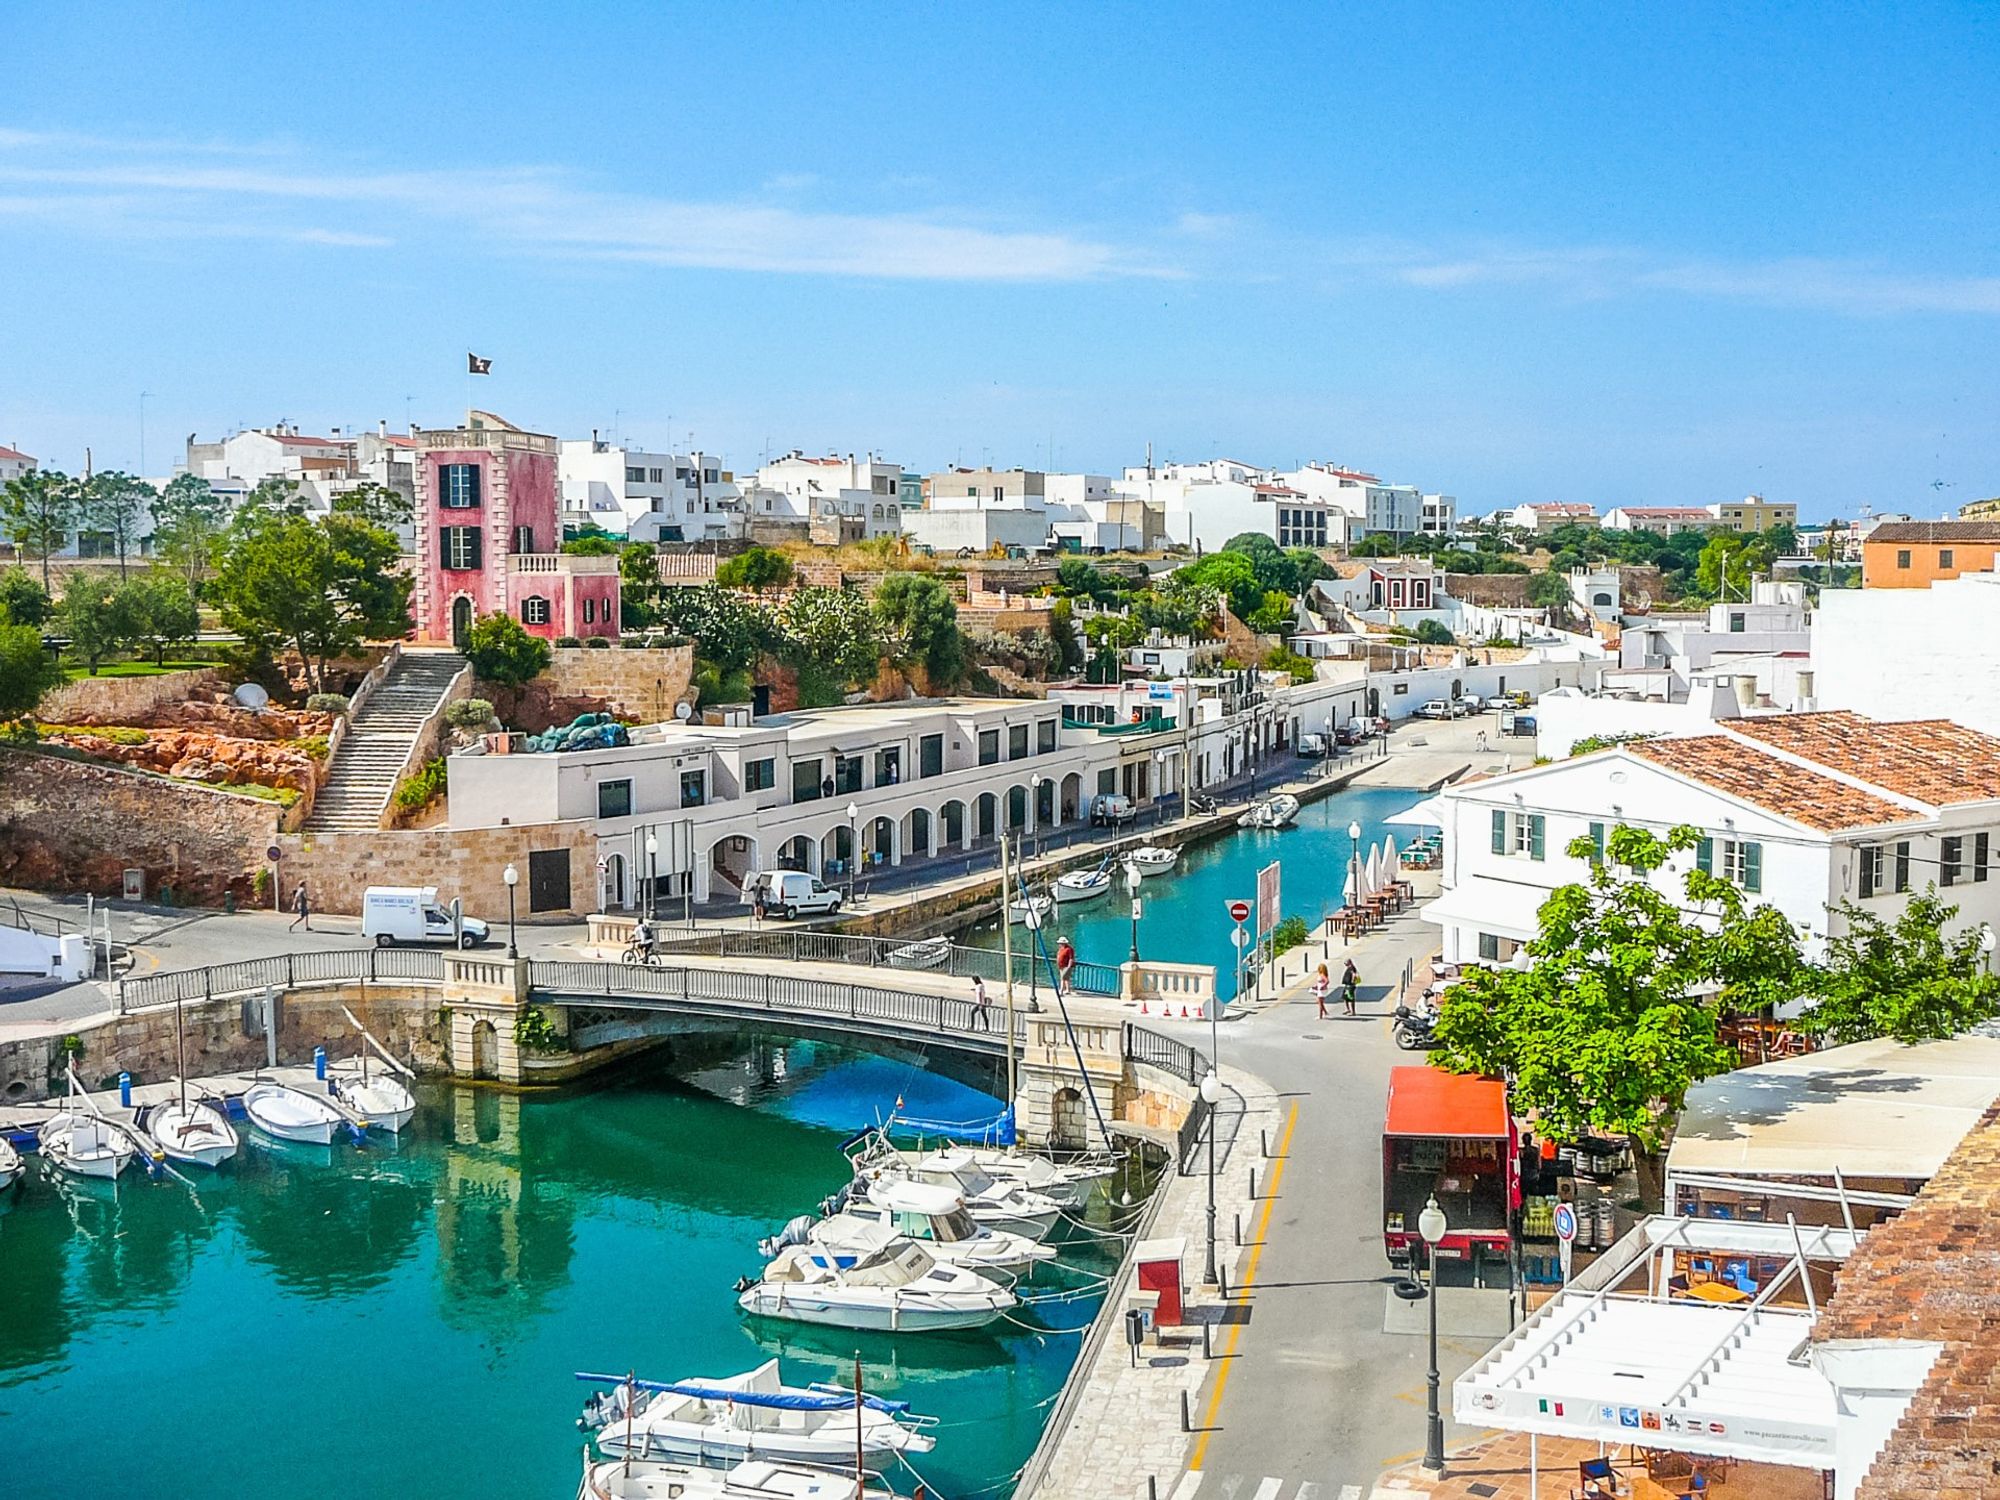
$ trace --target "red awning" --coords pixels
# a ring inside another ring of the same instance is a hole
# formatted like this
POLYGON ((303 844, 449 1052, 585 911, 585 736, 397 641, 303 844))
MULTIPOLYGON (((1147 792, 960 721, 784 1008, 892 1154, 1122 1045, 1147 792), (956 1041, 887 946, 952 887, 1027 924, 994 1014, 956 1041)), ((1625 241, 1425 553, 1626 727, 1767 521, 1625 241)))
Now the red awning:
POLYGON ((1391 1068, 1385 1134, 1389 1136, 1488 1139, 1506 1139, 1510 1133, 1505 1084, 1498 1079, 1452 1074, 1425 1065, 1391 1068))

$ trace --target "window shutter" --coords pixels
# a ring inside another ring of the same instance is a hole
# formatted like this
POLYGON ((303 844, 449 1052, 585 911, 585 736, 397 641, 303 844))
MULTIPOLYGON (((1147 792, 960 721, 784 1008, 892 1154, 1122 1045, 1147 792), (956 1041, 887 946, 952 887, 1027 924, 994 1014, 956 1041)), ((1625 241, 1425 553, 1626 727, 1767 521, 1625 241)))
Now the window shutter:
POLYGON ((1696 858, 1697 868, 1704 873, 1713 874, 1713 839, 1702 838, 1697 845, 1696 858))
POLYGON ((1545 818, 1541 815, 1531 815, 1529 819, 1530 847, 1530 857, 1534 860, 1543 860, 1545 855, 1545 818))
POLYGON ((1603 864, 1605 857, 1605 825, 1601 822, 1592 821, 1589 825, 1589 833, 1594 846, 1594 863, 1603 864))
POLYGON ((1504 811, 1495 809, 1491 815, 1491 849, 1494 854, 1504 854, 1508 853, 1507 824, 1507 815, 1504 811))
POLYGON ((1857 894, 1860 899, 1870 899, 1875 892, 1878 850, 1871 846, 1862 846, 1858 851, 1859 860, 1857 880, 1857 894))
POLYGON ((1960 863, 1962 859, 1963 841, 1961 837, 1948 837, 1941 840, 1940 875, 1940 886, 1949 887, 1956 883, 1960 874, 1960 863))
POLYGON ((1748 842, 1741 845, 1742 888, 1749 893, 1761 893, 1761 843, 1748 842))
POLYGON ((1989 843, 1989 834, 1982 832, 1975 835, 1974 844, 1974 858, 1973 881, 1984 882, 1988 877, 1989 843))
POLYGON ((1896 844, 1895 884, 1894 888, 1897 893, 1907 892, 1909 888, 1910 844, 1906 841, 1896 844))

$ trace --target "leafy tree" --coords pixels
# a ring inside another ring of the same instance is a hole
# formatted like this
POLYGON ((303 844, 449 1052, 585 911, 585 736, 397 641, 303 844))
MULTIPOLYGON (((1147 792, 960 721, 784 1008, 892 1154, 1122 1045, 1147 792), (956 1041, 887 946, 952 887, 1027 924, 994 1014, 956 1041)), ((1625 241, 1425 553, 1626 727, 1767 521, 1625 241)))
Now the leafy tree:
POLYGON ((1559 608, 1567 604, 1571 598, 1567 580, 1559 573, 1547 570, 1532 575, 1527 590, 1529 604, 1546 609, 1559 608))
POLYGON ((1710 535, 1700 553, 1695 570, 1696 587, 1706 596, 1718 599, 1726 594, 1741 598, 1748 598, 1753 573, 1769 573, 1775 556, 1763 539, 1749 534, 1719 531, 1710 535))
POLYGON ((1246 619, 1261 606, 1265 591, 1258 579, 1255 562, 1247 553, 1223 550, 1175 571, 1166 585, 1166 592, 1191 601, 1199 600, 1206 604, 1219 596, 1239 619, 1246 619))
POLYGON ((499 613, 478 617, 468 631, 463 650, 478 679, 516 690, 548 669, 552 655, 550 644, 529 632, 509 614, 499 613))
POLYGON ((774 628, 767 615, 745 603, 738 595, 712 584, 693 588, 664 589, 661 596, 661 616, 668 629, 695 642, 698 660, 715 666, 719 682, 749 671, 760 652, 774 640, 774 628))
POLYGON ((0 495, 0 530, 17 546, 40 557, 43 592, 50 593, 50 556, 65 546, 81 514, 81 485, 58 470, 35 470, 9 481, 0 495))
POLYGON ((590 535, 567 540, 561 543, 560 552, 565 555, 578 556, 607 556, 615 554, 620 550, 614 540, 607 535, 590 535))
POLYGON ((1800 543, 1796 527, 1789 523, 1779 523, 1767 529, 1762 535, 1763 544, 1770 549, 1774 557, 1797 556, 1800 552, 1800 543))
POLYGON ((17 625, 39 626, 49 619, 53 609, 48 593, 22 568, 17 565, 0 573, 0 617, 17 625))
POLYGON ((723 563, 716 571, 716 583, 721 587, 760 590, 769 587, 780 586, 792 580, 794 571, 790 560, 782 553, 769 547, 755 546, 723 563))
POLYGON ((873 608, 886 647, 896 659, 921 661, 933 688, 946 688, 956 682, 966 663, 965 642, 957 624, 956 605, 944 584, 928 575, 899 572, 886 577, 876 590, 873 608))
POLYGON ((624 629, 642 629, 654 623, 657 615, 656 600, 660 590, 657 562, 657 548, 646 542, 630 542, 618 553, 621 584, 620 610, 624 629))
POLYGON ((123 584, 119 590, 134 642, 150 644, 154 651, 156 664, 163 664, 168 647, 191 644, 200 634, 200 616, 198 606, 184 579, 170 572, 154 572, 123 584))
POLYGON ((1734 1053, 1717 1035, 1718 1003, 1751 1010, 1766 1005, 1798 981, 1802 968, 1795 932, 1773 907, 1747 908, 1741 889, 1696 867, 1683 876, 1681 900, 1662 888, 1670 856, 1693 850, 1702 837, 1696 828, 1680 826, 1663 836, 1622 825, 1610 830, 1602 860, 1587 836, 1569 845, 1569 856, 1593 861, 1589 883, 1559 887, 1540 908, 1540 935, 1526 946, 1534 962, 1526 969, 1478 970, 1447 992, 1437 1029, 1444 1047, 1434 1059, 1450 1070, 1508 1076, 1514 1109, 1535 1115, 1539 1133, 1564 1142, 1594 1131, 1627 1135, 1654 1172, 1689 1086, 1733 1066, 1734 1053))
POLYGON ((1454 635, 1442 622, 1432 619, 1423 619, 1417 625, 1414 632, 1415 640, 1420 644, 1444 646, 1456 644, 1454 635))
POLYGON ((299 482, 281 477, 270 477, 258 483, 244 499, 233 519, 249 524, 263 512, 276 511, 305 516, 309 508, 299 482))
POLYGON ((1296 547, 1286 550, 1284 555, 1292 567, 1297 586, 1296 591, 1303 595, 1314 583, 1334 576, 1334 570, 1318 553, 1308 548, 1296 547))
POLYGON ((62 680, 61 670, 43 644, 40 631, 32 625, 0 620, 0 719, 14 719, 31 712, 43 694, 62 680))
POLYGON ((1970 928, 1948 938, 1944 931, 1959 912, 1930 889, 1913 897, 1892 925, 1868 909, 1844 902, 1838 911, 1847 930, 1828 939, 1828 962, 1813 975, 1809 1005, 1800 1020, 1801 1029, 1837 1044, 1888 1036, 1906 1044, 1950 1037, 2000 1012, 2000 980, 1990 972, 1980 947, 1980 931, 1970 928))
POLYGON ((95 573, 79 572, 69 577, 61 603, 60 622, 74 652, 84 660, 91 675, 95 676, 103 660, 131 643, 137 637, 131 599, 108 578, 95 573))
POLYGON ((329 508, 332 513, 356 518, 378 527, 393 530, 411 524, 414 512, 412 501, 396 489, 373 483, 366 483, 341 492, 332 497, 329 508))
POLYGON ((1082 665, 1084 657, 1083 647, 1076 630, 1073 606, 1069 598, 1058 598, 1050 609, 1049 626, 1049 637, 1056 654, 1054 670, 1058 672, 1069 672, 1082 665))
POLYGON ((776 624, 788 656, 797 664, 815 666, 842 683, 866 682, 874 676, 881 654, 874 615, 866 598, 844 588, 806 587, 794 591, 777 613, 776 624))
POLYGON ((1064 557, 1058 565, 1054 591, 1062 597, 1086 597, 1100 604, 1107 603, 1123 593, 1122 581, 1081 557, 1064 557))
POLYGON ((1350 545, 1347 551, 1351 557, 1370 558, 1390 557, 1399 555, 1403 549, 1397 539, 1390 533, 1375 532, 1365 535, 1350 545))
POLYGON ((1302 590, 1298 568, 1292 554, 1280 548, 1272 538, 1262 533, 1251 532, 1237 535, 1224 544, 1223 551, 1242 553, 1252 560, 1259 586, 1267 592, 1280 592, 1289 596, 1297 596, 1302 590))
POLYGON ((203 478, 183 473, 170 480, 153 509, 155 553, 182 576, 191 590, 198 590, 208 576, 228 518, 228 506, 203 478))
POLYGON ((234 517, 221 550, 210 592, 228 625, 252 648, 268 651, 287 644, 298 652, 313 691, 325 691, 327 664, 356 650, 368 639, 399 638, 408 633, 411 580, 396 569, 400 549, 394 533, 361 517, 337 512, 317 521, 296 510, 281 490, 258 502, 266 482, 234 517))
POLYGON ((1292 627, 1294 600, 1292 595, 1281 590, 1270 590, 1264 592, 1257 606, 1244 619, 1249 628, 1262 634, 1283 634, 1292 627))
POLYGON ((157 494, 143 479, 114 469, 93 474, 84 484, 79 507, 78 526, 100 533, 110 539, 118 561, 121 580, 127 576, 127 561, 140 526, 157 494))

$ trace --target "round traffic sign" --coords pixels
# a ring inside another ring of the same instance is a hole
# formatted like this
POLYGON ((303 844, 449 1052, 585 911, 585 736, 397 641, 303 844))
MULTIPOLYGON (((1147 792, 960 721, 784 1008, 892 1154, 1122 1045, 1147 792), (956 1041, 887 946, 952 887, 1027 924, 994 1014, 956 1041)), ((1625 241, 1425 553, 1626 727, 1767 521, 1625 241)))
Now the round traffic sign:
POLYGON ((270 861, 275 862, 279 860, 281 856, 281 850, 279 846, 273 845, 267 848, 267 857, 270 861))
POLYGON ((1577 1219, 1574 1207, 1568 1203, 1559 1203, 1554 1207, 1553 1218, 1554 1229, 1559 1241, 1568 1242, 1575 1240, 1577 1230, 1577 1219))
POLYGON ((1237 948, 1241 949, 1247 946, 1251 941, 1249 933, 1245 929, 1238 927, 1232 933, 1232 941, 1237 948))
POLYGON ((1240 923, 1247 920, 1251 912, 1251 903, 1241 900, 1231 900, 1226 904, 1229 914, 1233 921, 1240 923))

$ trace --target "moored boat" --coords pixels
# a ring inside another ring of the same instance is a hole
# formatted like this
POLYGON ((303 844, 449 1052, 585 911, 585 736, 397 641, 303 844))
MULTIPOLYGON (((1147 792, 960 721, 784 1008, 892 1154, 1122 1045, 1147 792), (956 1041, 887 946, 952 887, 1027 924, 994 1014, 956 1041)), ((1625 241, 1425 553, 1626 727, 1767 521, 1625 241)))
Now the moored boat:
POLYGON ((40 1126, 37 1139, 42 1156, 59 1170, 69 1175, 108 1180, 121 1175, 136 1154, 136 1147, 129 1134, 97 1116, 64 1109, 40 1126))
POLYGON ((0 1136, 0 1193, 11 1187, 22 1177, 24 1170, 22 1159, 18 1151, 5 1136, 0 1136))
POLYGON ((135 1116, 135 1124, 173 1161, 215 1168, 236 1155, 240 1144, 239 1135, 218 1107, 198 1099, 183 1098, 145 1107, 135 1116))
POLYGON ((1109 892, 1114 882, 1108 861, 1093 869, 1073 871, 1058 877, 1052 884, 1051 893, 1056 903, 1064 904, 1098 899, 1109 892))
POLYGON ((386 1072, 368 1073, 365 1068, 359 1075, 337 1074, 332 1081, 336 1097, 370 1127, 398 1135, 414 1116, 417 1102, 410 1090, 401 1080, 386 1072))
POLYGON ((754 1459, 725 1470, 694 1468, 675 1463, 624 1458, 595 1461, 585 1449, 583 1476, 576 1500, 895 1500, 892 1492, 834 1470, 754 1459))
POLYGON ((768 1264, 760 1278, 739 1283, 739 1306, 755 1315, 862 1330, 901 1332, 969 1330, 987 1326, 1017 1304, 1014 1294, 976 1272, 939 1263, 915 1242, 899 1239, 881 1251, 846 1266, 832 1252, 813 1246, 790 1246, 768 1264))
POLYGON ((1047 895, 1035 894, 1013 900, 1008 907, 1008 916, 1011 923, 1037 928, 1045 924, 1054 909, 1054 901, 1047 895))
POLYGON ((295 1088, 267 1081, 252 1084, 243 1097, 246 1115, 257 1129, 277 1139, 299 1143, 327 1145, 347 1122, 345 1116, 328 1100, 295 1088))
POLYGON ((781 1234, 761 1243, 758 1249, 769 1258, 791 1244, 813 1244, 830 1250, 843 1259, 858 1260, 884 1249, 897 1237, 915 1240, 936 1260, 1007 1278, 1055 1257, 1055 1249, 1010 1231, 990 1228, 974 1220, 957 1188, 898 1177, 884 1177, 870 1184, 866 1193, 850 1195, 840 1212, 818 1219, 794 1219, 781 1234))
POLYGON ((1123 861, 1136 870, 1143 878, 1172 872, 1177 866, 1180 855, 1180 849, 1149 845, 1127 852, 1123 861))
POLYGON ((1296 797, 1288 793, 1279 793, 1255 804, 1238 819, 1238 827, 1249 829, 1277 830, 1290 826, 1297 816, 1301 805, 1296 797))
POLYGON ((951 957, 952 943, 950 937, 942 935, 915 941, 891 949, 886 956, 887 963, 893 967, 915 970, 928 970, 943 966, 951 957))

